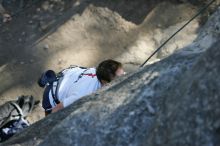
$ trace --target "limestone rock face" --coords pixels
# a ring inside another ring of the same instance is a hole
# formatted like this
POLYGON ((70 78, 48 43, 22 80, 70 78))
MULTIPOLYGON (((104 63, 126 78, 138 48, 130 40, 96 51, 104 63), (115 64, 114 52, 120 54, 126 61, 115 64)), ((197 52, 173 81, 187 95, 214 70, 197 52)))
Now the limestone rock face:
MULTIPOLYGON (((200 49, 203 37, 184 49, 160 61, 145 67, 114 82, 111 87, 108 87, 92 95, 86 97, 76 102, 67 108, 49 116, 31 126, 20 134, 3 144, 4 145, 32 145, 53 146, 57 145, 102 146, 176 146, 184 145, 201 146, 220 146, 220 78, 220 42, 218 29, 209 29, 203 28, 202 30, 207 31, 212 36, 214 41, 205 49, 200 49)), ((210 19, 205 27, 209 27, 212 24, 219 24, 220 8, 210 19)))

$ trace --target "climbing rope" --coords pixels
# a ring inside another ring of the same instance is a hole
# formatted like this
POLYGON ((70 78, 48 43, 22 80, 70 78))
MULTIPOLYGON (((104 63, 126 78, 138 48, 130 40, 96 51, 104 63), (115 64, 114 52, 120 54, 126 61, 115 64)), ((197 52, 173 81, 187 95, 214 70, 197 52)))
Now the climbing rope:
POLYGON ((152 53, 142 65, 139 66, 142 67, 157 53, 163 46, 164 46, 178 33, 183 29, 191 22, 197 17, 201 14, 206 11, 206 10, 210 5, 216 1, 217 0, 213 0, 209 3, 203 8, 194 16, 186 23, 179 29, 170 37, 158 48, 152 53))

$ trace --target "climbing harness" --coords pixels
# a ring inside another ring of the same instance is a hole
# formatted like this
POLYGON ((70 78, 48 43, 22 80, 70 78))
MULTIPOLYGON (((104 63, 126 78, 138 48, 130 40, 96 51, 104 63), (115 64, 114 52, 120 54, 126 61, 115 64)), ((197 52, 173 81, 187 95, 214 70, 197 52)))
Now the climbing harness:
POLYGON ((158 48, 150 55, 144 63, 139 66, 142 67, 157 53, 163 46, 164 46, 178 33, 183 29, 192 21, 201 14, 205 11, 206 11, 206 10, 210 5, 216 1, 217 0, 213 0, 209 3, 203 8, 194 16, 186 23, 179 29, 169 38, 158 48))
POLYGON ((74 65, 75 66, 70 66, 70 67, 63 70, 56 74, 53 70, 48 70, 42 74, 38 81, 38 85, 43 88, 45 88, 45 90, 43 96, 43 100, 42 105, 45 110, 46 113, 51 113, 52 109, 52 104, 51 106, 48 96, 49 98, 49 93, 51 93, 53 100, 54 104, 56 105, 60 103, 58 93, 58 91, 60 87, 61 82, 63 81, 63 77, 64 77, 68 70, 77 69, 81 69, 81 73, 77 76, 76 80, 73 81, 73 84, 77 83, 83 76, 87 76, 92 78, 96 77, 96 74, 94 73, 90 73, 89 69, 91 68, 82 67, 74 65))

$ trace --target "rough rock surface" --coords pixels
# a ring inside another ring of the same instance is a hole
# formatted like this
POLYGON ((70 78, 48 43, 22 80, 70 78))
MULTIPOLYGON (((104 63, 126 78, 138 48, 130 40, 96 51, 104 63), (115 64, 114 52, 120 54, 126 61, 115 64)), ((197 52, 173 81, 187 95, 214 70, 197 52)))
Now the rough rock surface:
POLYGON ((156 146, 177 146, 181 145, 204 146, 220 146, 220 89, 219 91, 220 83, 220 64, 220 47, 219 38, 220 34, 219 30, 212 26, 218 26, 220 21, 220 8, 210 19, 209 21, 201 31, 201 38, 199 38, 190 46, 160 61, 145 67, 114 82, 112 86, 84 98, 78 101, 67 108, 49 116, 31 126, 20 134, 3 144, 4 145, 40 145, 44 146, 49 145, 75 145, 86 146, 90 145, 101 146, 105 145, 132 146, 139 146, 143 145, 156 146), (211 36, 214 41, 209 45, 204 46, 204 37, 211 36))
POLYGON ((179 81, 173 84, 173 88, 167 90, 159 104, 163 107, 157 112, 156 120, 154 121, 154 125, 150 134, 145 143, 146 145, 159 146, 177 146, 181 145, 204 146, 219 146, 220 144, 220 100, 220 75, 219 77, 220 69, 220 53, 219 49, 220 47, 220 43, 218 42, 211 47, 207 52, 202 55, 197 63, 188 71, 182 75, 179 81))
MULTIPOLYGON (((132 0, 122 0, 118 1, 114 0, 20 0, 2 0, 5 7, 13 16, 12 21, 8 23, 0 23, 0 79, 1 83, 0 90, 0 105, 10 100, 15 100, 16 97, 22 95, 32 95, 41 101, 43 89, 39 88, 36 82, 40 74, 47 69, 53 69, 57 71, 74 64, 85 66, 95 66, 104 59, 110 58, 118 60, 122 62, 128 70, 126 71, 134 70, 159 46, 198 11, 202 7, 210 1, 204 0, 141 0, 136 1, 132 0)), ((220 0, 216 0, 215 4, 210 7, 204 15, 202 19, 199 17, 190 24, 159 52, 151 61, 158 60, 167 56, 180 49, 191 44, 198 36, 198 29, 201 25, 200 20, 206 22, 207 18, 219 4, 220 0)), ((32 123, 44 117, 43 109, 39 106, 29 118, 30 122, 32 123)), ((206 38, 205 42, 210 42, 210 38, 206 38)), ((201 46, 208 45, 204 42, 201 46)))

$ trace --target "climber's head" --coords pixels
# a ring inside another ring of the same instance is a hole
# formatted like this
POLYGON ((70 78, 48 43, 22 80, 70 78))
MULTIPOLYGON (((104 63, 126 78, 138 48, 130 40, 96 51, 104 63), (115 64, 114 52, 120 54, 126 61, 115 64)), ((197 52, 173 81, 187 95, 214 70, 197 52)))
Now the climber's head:
POLYGON ((111 82, 115 77, 122 76, 124 73, 123 67, 121 63, 110 59, 106 60, 100 63, 97 68, 96 73, 98 80, 103 84, 111 82))

